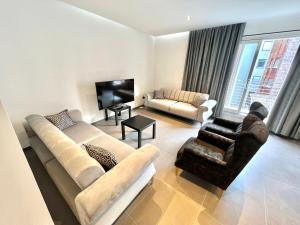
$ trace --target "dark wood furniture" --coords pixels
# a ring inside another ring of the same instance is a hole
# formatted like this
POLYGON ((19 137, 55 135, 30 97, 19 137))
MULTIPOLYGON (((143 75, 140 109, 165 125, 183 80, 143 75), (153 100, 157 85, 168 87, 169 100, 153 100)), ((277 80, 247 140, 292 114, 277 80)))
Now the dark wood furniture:
POLYGON ((120 106, 114 106, 106 108, 105 109, 105 119, 107 122, 108 118, 108 110, 113 111, 115 114, 115 123, 117 127, 118 124, 118 116, 121 116, 122 111, 127 110, 128 108, 129 114, 129 118, 131 118, 131 106, 124 104, 120 106))
POLYGON ((122 132, 122 139, 125 140, 125 126, 129 127, 137 131, 138 133, 138 148, 140 148, 141 147, 142 131, 148 127, 152 125, 153 125, 153 134, 152 132, 153 139, 155 138, 156 134, 156 121, 152 119, 139 115, 137 115, 121 122, 122 132))

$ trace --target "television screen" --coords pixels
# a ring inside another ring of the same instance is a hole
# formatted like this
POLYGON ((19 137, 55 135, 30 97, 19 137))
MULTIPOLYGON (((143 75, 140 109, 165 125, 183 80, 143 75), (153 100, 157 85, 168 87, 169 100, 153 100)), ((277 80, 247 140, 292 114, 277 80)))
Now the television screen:
POLYGON ((113 106, 134 101, 134 79, 126 79, 124 80, 118 80, 102 82, 97 82, 95 83, 96 87, 97 98, 99 110, 113 106))

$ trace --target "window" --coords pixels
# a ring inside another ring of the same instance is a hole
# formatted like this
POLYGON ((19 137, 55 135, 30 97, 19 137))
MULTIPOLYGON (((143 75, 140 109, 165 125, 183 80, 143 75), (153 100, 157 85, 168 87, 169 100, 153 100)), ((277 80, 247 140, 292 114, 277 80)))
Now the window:
POLYGON ((265 41, 262 46, 262 51, 270 51, 272 49, 273 43, 272 41, 265 41))
POLYGON ((245 42, 241 44, 235 61, 233 73, 231 78, 226 96, 225 106, 224 111, 225 115, 234 116, 239 116, 248 113, 250 104, 255 101, 259 101, 267 107, 269 111, 271 111, 276 99, 288 73, 288 72, 300 43, 300 37, 290 38, 245 42))
POLYGON ((273 68, 279 68, 281 62, 281 58, 277 58, 274 63, 273 68))
POLYGON ((266 60, 267 59, 258 59, 257 68, 263 68, 265 66, 266 60))

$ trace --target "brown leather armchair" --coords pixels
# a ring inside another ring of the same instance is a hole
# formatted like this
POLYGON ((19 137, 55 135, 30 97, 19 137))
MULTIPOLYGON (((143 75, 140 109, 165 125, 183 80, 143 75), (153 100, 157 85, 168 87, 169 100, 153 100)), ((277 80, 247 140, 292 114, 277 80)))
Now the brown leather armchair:
POLYGON ((236 136, 235 140, 230 139, 206 130, 200 130, 197 138, 191 138, 182 146, 177 155, 177 158, 175 162, 175 166, 191 173, 225 190, 238 175, 252 158, 259 149, 267 140, 269 132, 266 126, 260 118, 253 114, 248 114, 248 116, 243 120, 241 132, 236 136))

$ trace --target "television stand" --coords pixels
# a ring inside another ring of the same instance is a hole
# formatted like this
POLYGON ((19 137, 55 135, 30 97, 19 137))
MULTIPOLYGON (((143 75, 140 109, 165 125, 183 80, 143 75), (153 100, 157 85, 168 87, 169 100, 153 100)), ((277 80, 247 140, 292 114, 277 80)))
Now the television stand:
POLYGON ((131 118, 131 106, 124 104, 119 104, 121 105, 110 106, 112 107, 105 108, 105 119, 107 122, 108 118, 108 110, 113 111, 115 114, 115 123, 117 127, 118 125, 118 116, 121 116, 122 111, 127 110, 128 108, 129 114, 129 118, 131 118))

